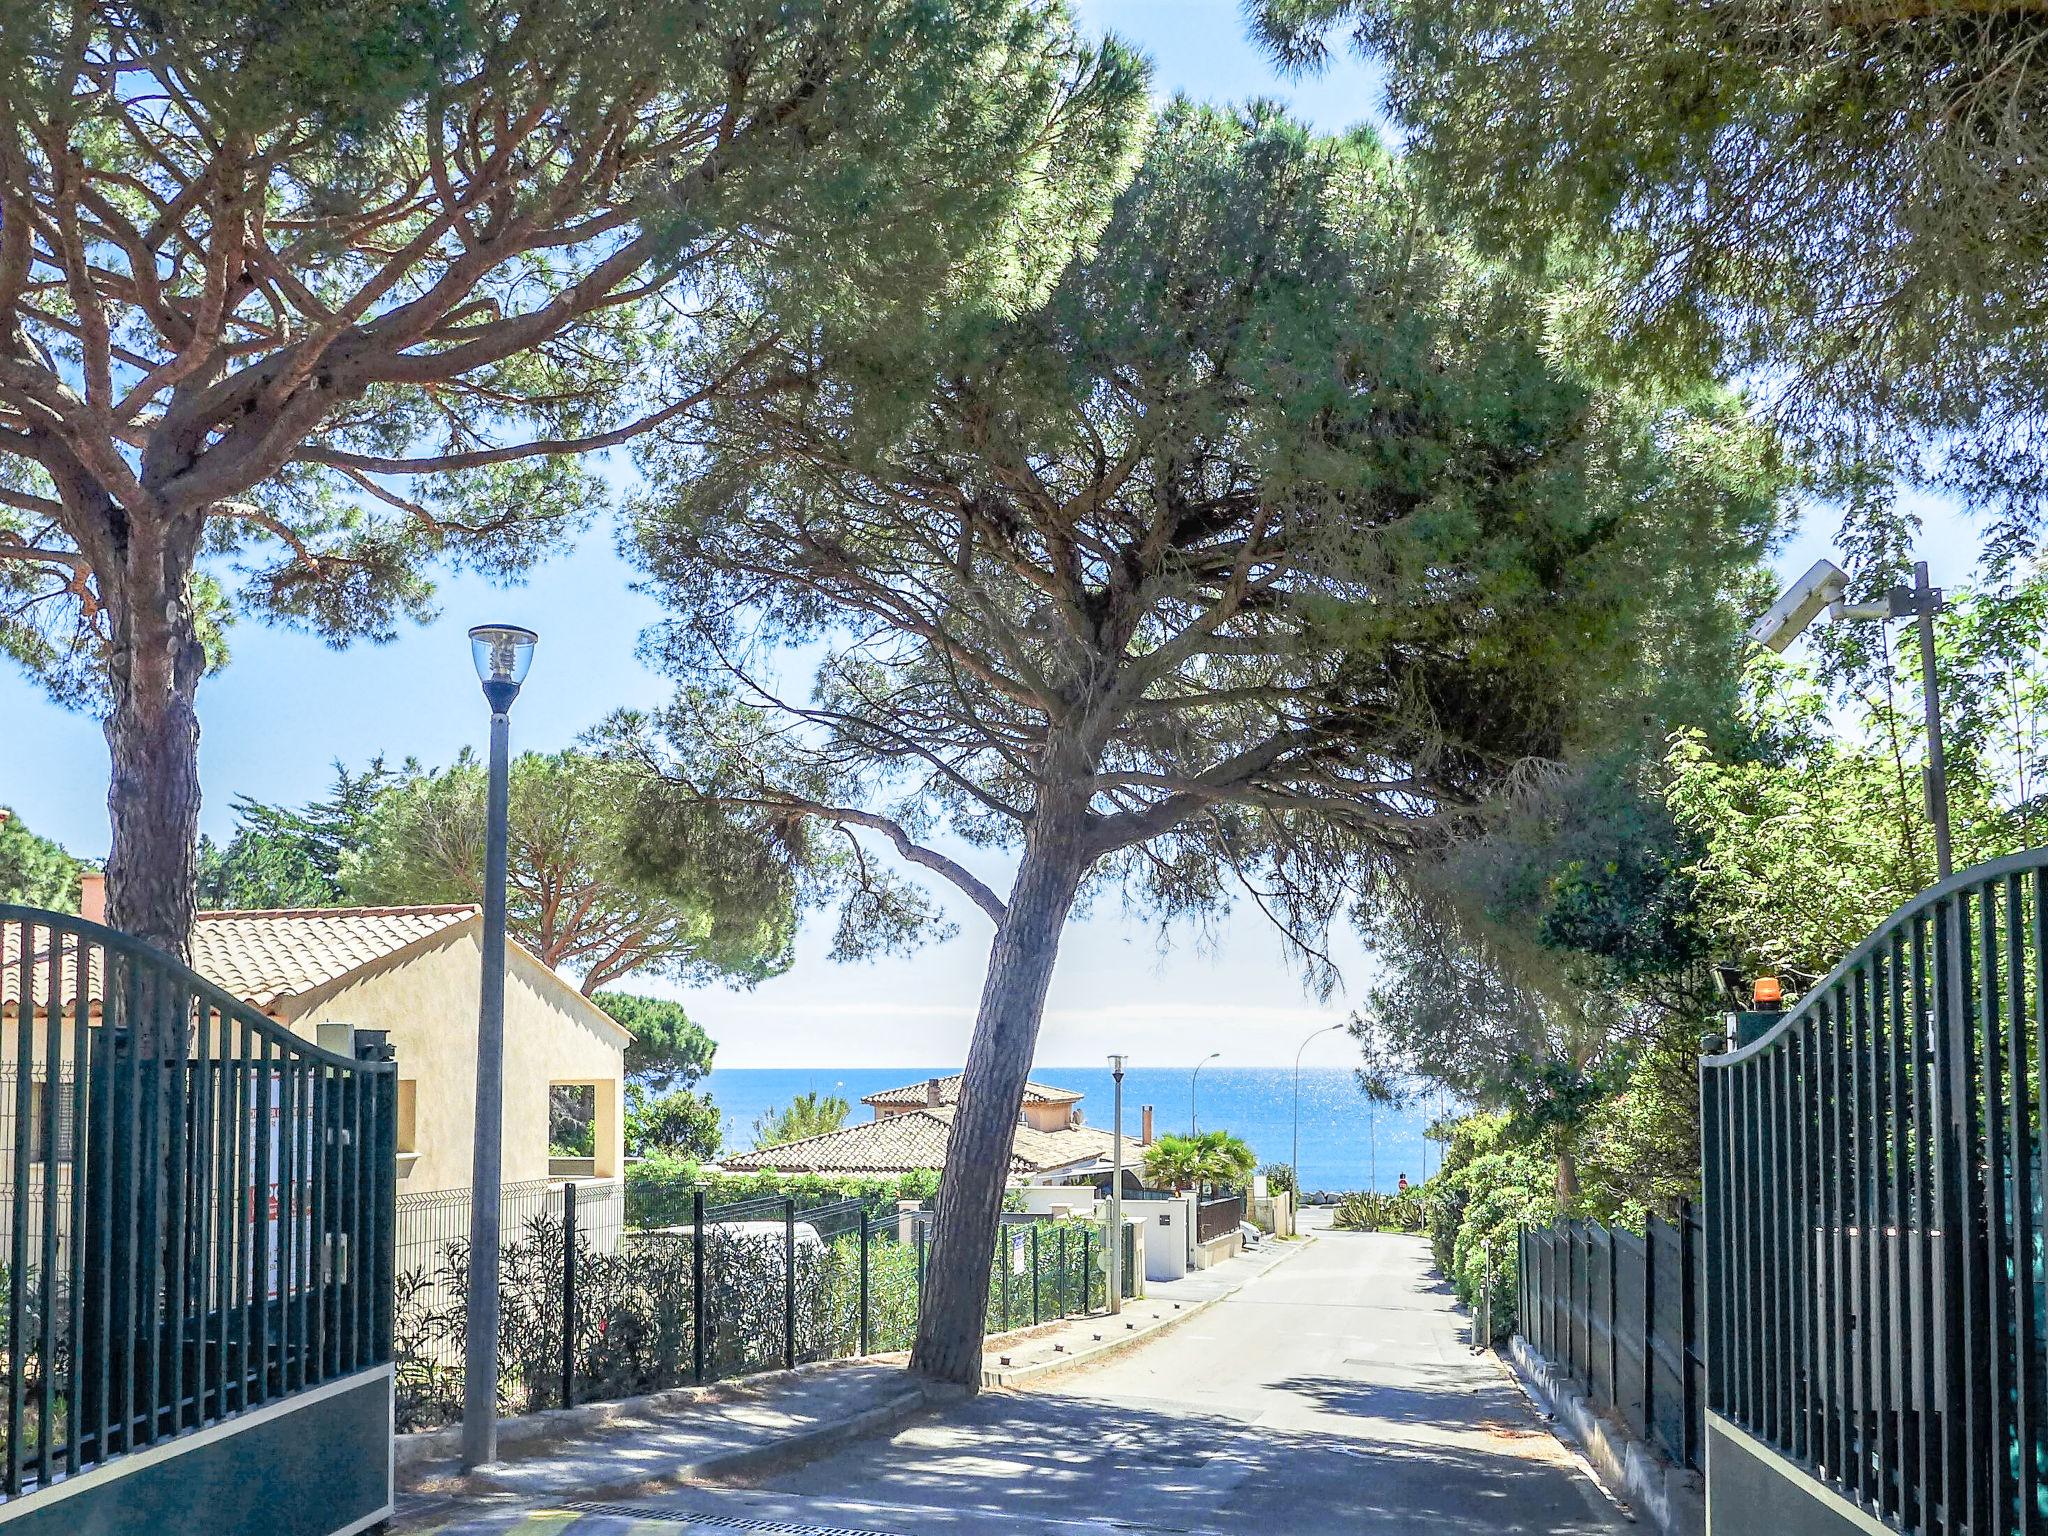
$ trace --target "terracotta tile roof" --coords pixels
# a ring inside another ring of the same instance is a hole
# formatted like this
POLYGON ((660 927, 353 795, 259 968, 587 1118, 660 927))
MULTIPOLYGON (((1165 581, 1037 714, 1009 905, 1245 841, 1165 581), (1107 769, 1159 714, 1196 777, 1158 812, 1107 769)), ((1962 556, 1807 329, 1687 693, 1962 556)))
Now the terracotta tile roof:
MULTIPOLYGON (((195 923, 191 959, 194 971, 259 1010, 321 987, 475 916, 480 909, 470 903, 433 906, 202 912, 195 923)), ((18 1001, 20 926, 9 924, 0 929, 0 1006, 10 1011, 18 1001)), ((48 1004, 48 932, 34 929, 31 941, 32 995, 38 1011, 48 1004)), ((66 1010, 75 1005, 77 993, 74 957, 67 943, 58 989, 66 1010)), ((87 999, 96 1006, 102 995, 100 952, 95 948, 87 982, 87 999)))
MULTIPOLYGON (((926 1105, 930 1103, 928 1081, 919 1082, 879 1092, 866 1097, 860 1102, 872 1106, 926 1105)), ((1083 1097, 1081 1093, 1028 1081, 1025 1088, 1025 1101, 1031 1103, 1076 1103, 1083 1097)), ((956 1073, 939 1079, 939 1103, 946 1106, 957 1103, 963 1074, 956 1073)))
MULTIPOLYGON (((22 927, 14 923, 0 925, 0 1013, 18 1015, 22 927)), ((49 969, 51 955, 50 930, 32 927, 29 940, 30 986, 34 1009, 39 1013, 47 1007, 50 990, 49 969)), ((66 941, 62 949, 57 989, 64 1011, 75 1009, 79 991, 77 970, 78 946, 66 941)), ((87 999, 96 1008, 103 993, 104 952, 96 947, 88 950, 87 999)))
POLYGON ((218 911, 201 913, 194 929, 192 965, 200 974, 258 1009, 313 990, 476 916, 481 909, 471 903, 428 906, 258 911, 218 911))
MULTIPOLYGON (((941 1170, 957 1107, 944 1105, 889 1116, 796 1141, 721 1158, 721 1166, 734 1172, 772 1168, 784 1172, 891 1174, 941 1170)), ((1112 1136, 1107 1130, 1082 1126, 1042 1132, 1020 1123, 1015 1132, 1009 1169, 1012 1174, 1042 1173, 1111 1155, 1112 1136)))

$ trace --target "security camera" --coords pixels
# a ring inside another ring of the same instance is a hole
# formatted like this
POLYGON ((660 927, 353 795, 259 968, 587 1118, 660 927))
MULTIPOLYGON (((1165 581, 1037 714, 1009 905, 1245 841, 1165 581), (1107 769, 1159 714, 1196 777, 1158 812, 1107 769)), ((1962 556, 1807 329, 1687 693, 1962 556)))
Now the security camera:
POLYGON ((1794 583, 1749 631, 1751 640, 1775 653, 1782 653, 1824 609, 1841 603, 1847 591, 1847 574, 1827 559, 1820 559, 1794 583))

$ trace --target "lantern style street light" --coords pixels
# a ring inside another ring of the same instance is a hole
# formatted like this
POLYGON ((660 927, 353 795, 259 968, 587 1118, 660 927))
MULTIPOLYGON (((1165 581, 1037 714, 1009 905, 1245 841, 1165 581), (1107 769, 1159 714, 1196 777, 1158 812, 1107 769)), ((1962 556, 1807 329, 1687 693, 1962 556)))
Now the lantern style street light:
POLYGON ((496 1460, 503 1095, 505 935, 508 833, 509 710, 525 679, 537 639, 533 631, 512 625, 480 625, 469 631, 474 664, 491 711, 479 1027, 478 1031, 461 1464, 470 1470, 496 1460))

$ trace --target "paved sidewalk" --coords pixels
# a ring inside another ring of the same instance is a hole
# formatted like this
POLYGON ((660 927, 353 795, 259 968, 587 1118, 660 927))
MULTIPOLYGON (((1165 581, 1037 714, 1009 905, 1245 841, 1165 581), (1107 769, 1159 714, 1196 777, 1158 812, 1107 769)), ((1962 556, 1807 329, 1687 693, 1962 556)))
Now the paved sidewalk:
POLYGON ((911 1380, 897 1363, 843 1362, 671 1393, 620 1405, 601 1425, 507 1451, 503 1460, 465 1476, 454 1458, 418 1462, 400 1471, 400 1495, 394 1532, 445 1531, 460 1519, 463 1532, 516 1528, 537 1502, 598 1501, 641 1495, 682 1484, 758 1475, 788 1460, 805 1458, 862 1435, 887 1430, 936 1399, 934 1391, 911 1380), (468 1521, 496 1510, 494 1518, 472 1526, 468 1521))
MULTIPOLYGON (((865 1436, 886 1437, 920 1410, 965 1394, 919 1384, 904 1372, 902 1355, 813 1366, 618 1404, 570 1410, 583 1421, 508 1421, 503 1461, 464 1477, 452 1453, 433 1459, 403 1457, 395 1532, 458 1536, 656 1530, 641 1511, 619 1516, 591 1506, 628 1503, 702 1484, 751 1485, 865 1436)), ((1123 1315, 1066 1319, 989 1341, 983 1381, 990 1386, 1009 1386, 1104 1362, 1197 1316, 1314 1244, 1304 1239, 1266 1245, 1178 1281, 1148 1284, 1148 1297, 1126 1304, 1123 1315)))

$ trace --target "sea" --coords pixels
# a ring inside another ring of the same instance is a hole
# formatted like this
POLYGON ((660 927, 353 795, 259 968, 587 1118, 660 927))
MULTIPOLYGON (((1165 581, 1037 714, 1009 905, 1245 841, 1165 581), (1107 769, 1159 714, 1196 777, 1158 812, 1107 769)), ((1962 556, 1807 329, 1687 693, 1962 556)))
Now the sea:
MULTIPOLYGON (((1367 1101, 1348 1068, 1303 1068, 1299 1078, 1299 1156, 1302 1187, 1309 1191, 1395 1190, 1402 1175, 1416 1183, 1437 1169, 1441 1147, 1424 1139, 1425 1127, 1449 1108, 1436 1098, 1392 1108, 1367 1101)), ((1196 1079, 1190 1068, 1136 1067, 1125 1072, 1125 1131, 1134 1139, 1140 1131, 1140 1106, 1154 1106, 1156 1133, 1187 1133, 1191 1123, 1204 1130, 1225 1129, 1247 1141, 1262 1163, 1293 1161, 1296 1101, 1292 1068, 1204 1067, 1196 1079)), ((891 1068, 714 1069, 698 1088, 710 1093, 722 1114, 728 1150, 750 1147, 755 1118, 803 1093, 833 1094, 850 1102, 850 1122, 872 1115, 859 1101, 866 1095, 957 1071, 958 1067, 908 1066, 891 1068)), ((1113 1118, 1113 1082, 1107 1066, 1034 1067, 1032 1080, 1080 1092, 1085 1122, 1107 1127, 1113 1118)))

